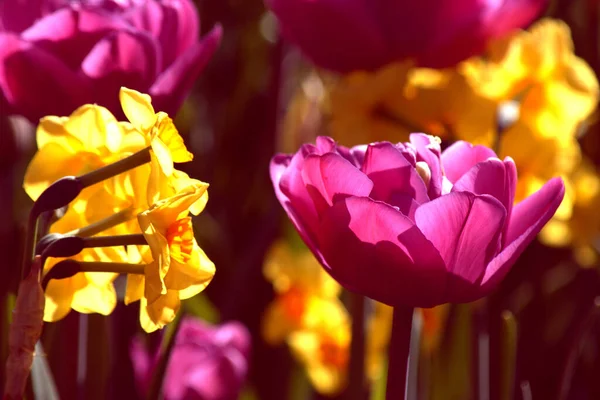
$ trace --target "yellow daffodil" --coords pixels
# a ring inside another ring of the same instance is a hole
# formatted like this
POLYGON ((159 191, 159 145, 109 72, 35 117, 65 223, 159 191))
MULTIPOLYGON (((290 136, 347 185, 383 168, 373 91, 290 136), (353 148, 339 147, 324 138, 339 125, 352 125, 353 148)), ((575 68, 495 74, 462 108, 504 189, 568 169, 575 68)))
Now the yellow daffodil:
POLYGON ((312 384, 318 392, 327 395, 333 395, 339 393, 345 388, 349 358, 349 349, 351 340, 350 319, 346 310, 338 299, 320 299, 313 309, 306 315, 310 315, 309 320, 304 328, 292 332, 288 337, 287 342, 295 358, 303 365, 312 384))
MULTIPOLYGON (((113 282, 117 275, 113 273, 93 272, 84 272, 65 279, 55 280, 50 280, 45 292, 46 299, 44 314, 44 321, 53 322, 64 318, 68 313, 72 309, 81 313, 96 313, 107 315, 111 313, 115 306, 117 300, 113 282)), ((123 247, 84 249, 81 253, 71 258, 79 261, 116 262, 127 262, 127 254, 123 247)), ((56 233, 66 233, 86 225, 88 222, 82 214, 71 208, 62 218, 52 225, 51 232, 56 233)), ((44 273, 48 272, 62 258, 49 258, 44 267, 44 273)), ((105 234, 113 234, 115 231, 109 230, 105 234)))
POLYGON ((294 249, 284 241, 278 241, 271 248, 266 258, 264 266, 264 274, 267 279, 272 282, 277 296, 268 307, 263 318, 263 334, 268 343, 274 344, 281 343, 292 331, 305 327, 311 317, 311 312, 320 299, 336 299, 342 288, 325 272, 309 250, 304 247, 300 249, 294 249))
POLYGON ((145 331, 151 332, 162 327, 173 320, 180 306, 180 300, 189 298, 199 293, 208 285, 215 273, 215 267, 198 245, 195 239, 189 214, 189 207, 196 203, 206 192, 208 185, 204 183, 196 183, 182 189, 174 196, 161 200, 145 211, 138 215, 138 222, 151 251, 134 254, 130 252, 130 262, 146 262, 144 275, 128 275, 125 303, 141 300, 140 315, 140 323, 145 331))
POLYGON ((174 167, 173 162, 181 163, 191 161, 194 157, 187 149, 172 120, 166 113, 162 112, 155 113, 151 103, 151 97, 147 95, 128 88, 122 87, 120 91, 120 100, 123 111, 130 122, 132 127, 143 135, 146 141, 147 145, 151 146, 153 153, 162 169, 167 176, 171 175, 174 167))
MULTIPOLYGON (((144 144, 143 138, 137 132, 131 132, 124 128, 106 108, 96 105, 84 105, 76 110, 68 117, 59 117, 51 116, 42 118, 37 128, 36 135, 38 150, 26 170, 23 186, 28 195, 34 200, 53 182, 64 176, 76 176, 84 174, 117 161, 143 148, 144 144)), ((81 210, 85 203, 81 202, 88 199, 95 189, 89 188, 84 190, 74 205, 81 210)))

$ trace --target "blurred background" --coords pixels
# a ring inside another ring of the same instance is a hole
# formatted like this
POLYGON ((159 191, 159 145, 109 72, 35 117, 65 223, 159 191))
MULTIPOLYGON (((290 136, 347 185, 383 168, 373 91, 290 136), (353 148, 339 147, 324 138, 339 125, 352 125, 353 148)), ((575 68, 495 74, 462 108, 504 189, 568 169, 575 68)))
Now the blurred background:
MULTIPOLYGON (((398 88, 397 95, 408 97, 396 107, 414 110, 415 121, 392 117, 394 128, 375 121, 367 132, 355 133, 348 127, 359 123, 338 112, 340 107, 349 110, 348 98, 360 98, 360 91, 342 76, 315 67, 293 44, 280 38, 275 16, 266 10, 262 0, 206 0, 194 2, 201 20, 202 37, 218 23, 224 28, 220 45, 193 85, 193 89, 177 113, 174 121, 195 159, 179 167, 193 177, 210 183, 210 198, 206 210, 193 220, 197 241, 217 267, 215 278, 203 293, 184 302, 182 313, 215 324, 237 321, 247 328, 251 351, 240 384, 240 399, 301 399, 344 398, 344 381, 326 368, 324 379, 310 357, 297 348, 309 345, 289 340, 292 328, 278 339, 270 338, 265 319, 273 314, 272 304, 285 294, 275 282, 282 271, 270 275, 268 265, 301 263, 301 257, 311 257, 296 237, 274 195, 268 169, 271 157, 278 151, 293 152, 302 144, 325 132, 347 146, 377 140, 402 141, 414 129, 441 136, 444 145, 462 139, 491 145, 505 139, 501 152, 524 164, 537 156, 548 174, 568 176, 568 210, 562 210, 523 255, 497 291, 488 298, 472 304, 446 306, 422 312, 416 399, 600 399, 600 265, 598 260, 600 223, 600 149, 596 86, 576 73, 566 78, 588 101, 580 115, 572 114, 573 132, 566 140, 523 134, 513 139, 508 126, 496 129, 497 137, 486 136, 485 128, 469 127, 452 115, 453 104, 466 102, 469 95, 414 78, 415 98, 398 88), (418 117, 420 111, 443 107, 444 115, 418 117), (481 392, 481 376, 488 376, 487 394, 481 392), (480 375, 482 365, 489 365, 489 374, 480 375)), ((150 353, 164 341, 165 331, 143 334, 138 323, 138 304, 124 306, 121 301, 109 317, 71 312, 61 321, 45 324, 42 339, 46 359, 59 397, 64 399, 145 398, 132 356, 132 344, 136 341, 150 353)), ((6 359, 8 326, 18 284, 25 223, 32 202, 21 188, 26 166, 36 152, 35 125, 0 101, 0 252, 3 256, 0 284, 0 355, 6 359)), ((596 76, 600 75, 600 3, 596 0, 552 0, 539 16, 562 20, 569 29, 575 55, 585 61, 596 76)), ((384 356, 389 319, 384 309, 380 320, 374 319, 368 346, 373 346, 372 398, 377 398, 385 370, 384 356)), ((335 371, 346 368, 345 356, 336 354, 335 371)), ((335 343, 334 353, 350 351, 342 338, 335 343)), ((443 71, 445 82, 450 82, 458 68, 443 71)), ((186 398, 236 398, 238 393, 203 397, 186 398)), ((546 175, 532 172, 532 187, 546 175)), ((492 96, 495 114, 504 103, 492 96)), ((494 60, 495 50, 485 55, 484 60, 494 60)), ((484 107, 473 106, 477 113, 487 112, 484 107)), ((115 281, 118 293, 124 282, 115 281)), ((534 190, 527 186, 522 195, 534 190)), ((344 302, 347 296, 335 294, 344 302)), ((558 100, 551 105, 562 107, 558 100)))

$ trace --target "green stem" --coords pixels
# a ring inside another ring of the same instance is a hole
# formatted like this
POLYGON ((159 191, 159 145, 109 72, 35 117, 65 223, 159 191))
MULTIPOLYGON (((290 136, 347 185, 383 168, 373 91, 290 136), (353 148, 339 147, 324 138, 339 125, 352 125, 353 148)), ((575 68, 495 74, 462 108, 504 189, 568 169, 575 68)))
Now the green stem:
POLYGON ((406 399, 406 387, 409 364, 411 331, 412 331, 413 308, 405 306, 394 307, 393 317, 392 332, 388 351, 389 353, 389 358, 386 397, 387 400, 397 400, 406 399))
POLYGON ((349 383, 345 397, 349 400, 363 400, 368 399, 368 390, 365 378, 365 300, 364 296, 350 292, 350 310, 352 317, 352 328, 349 370, 349 375, 348 379, 349 383))
POLYGON ((120 224, 128 221, 134 218, 134 209, 131 207, 129 207, 119 212, 101 220, 84 227, 76 229, 65 234, 65 235, 69 235, 83 237, 88 237, 93 236, 104 231, 120 224))
POLYGON ((89 237, 84 239, 84 248, 110 247, 116 246, 135 245, 147 245, 147 242, 143 234, 132 234, 128 235, 104 236, 89 237))
POLYGON ((147 163, 151 161, 150 154, 150 147, 147 147, 123 159, 78 177, 78 180, 82 183, 85 188, 95 184, 113 177, 117 175, 147 163))

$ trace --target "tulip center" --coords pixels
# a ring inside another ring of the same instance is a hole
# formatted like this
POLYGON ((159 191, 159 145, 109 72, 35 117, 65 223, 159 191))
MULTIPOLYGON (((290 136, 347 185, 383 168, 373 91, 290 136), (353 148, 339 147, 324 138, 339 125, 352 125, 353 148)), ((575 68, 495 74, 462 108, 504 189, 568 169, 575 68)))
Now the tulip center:
POLYGON ((194 245, 194 237, 191 219, 189 216, 178 220, 173 223, 168 227, 166 236, 169 247, 170 257, 183 264, 187 263, 191 257, 191 255, 194 245))
POLYGON ((334 338, 327 335, 322 338, 319 347, 320 357, 323 363, 323 364, 341 369, 346 368, 349 359, 348 348, 338 341, 334 338))

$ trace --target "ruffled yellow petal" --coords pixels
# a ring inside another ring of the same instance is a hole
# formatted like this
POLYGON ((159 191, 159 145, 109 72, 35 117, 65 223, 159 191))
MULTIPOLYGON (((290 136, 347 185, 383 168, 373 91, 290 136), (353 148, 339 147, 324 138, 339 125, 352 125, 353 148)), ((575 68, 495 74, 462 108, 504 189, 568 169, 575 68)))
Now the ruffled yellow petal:
POLYGON ((156 115, 152 106, 150 96, 125 87, 121 87, 119 97, 124 114, 134 127, 142 132, 148 132, 153 127, 156 122, 156 115))
POLYGON ((154 157, 157 161, 163 172, 166 176, 170 176, 173 172, 174 168, 172 156, 169 149, 166 144, 157 137, 151 140, 151 145, 154 157))
POLYGON ((215 274, 215 265, 206 255, 203 250, 199 247, 194 238, 194 246, 190 258, 184 263, 173 259, 168 272, 165 278, 165 284, 167 288, 182 291, 179 298, 183 299, 191 297, 203 290, 210 282, 215 274))
POLYGON ((66 121, 68 121, 68 117, 46 116, 41 119, 36 130, 36 143, 39 150, 49 143, 54 143, 69 150, 71 152, 76 152, 82 150, 84 146, 82 142, 68 133, 64 126, 66 121))
POLYGON ((127 305, 139 300, 144 296, 145 284, 145 279, 143 275, 129 274, 127 277, 127 281, 125 294, 124 299, 124 304, 127 305))
POLYGON ((188 162, 193 159, 193 154, 188 151, 182 138, 178 132, 171 118, 165 112, 159 112, 157 115, 157 125, 156 129, 158 132, 157 136, 166 146, 169 150, 173 161, 179 163, 188 162))
POLYGON ((141 299, 140 308, 140 325, 148 333, 161 329, 167 324, 173 321, 180 307, 180 299, 177 291, 169 290, 166 294, 159 297, 156 301, 149 305, 144 297, 141 299))
POLYGON ((119 150, 123 136, 121 128, 116 119, 109 110, 101 106, 95 105, 84 105, 75 110, 71 115, 64 123, 64 128, 72 137, 76 138, 85 144, 86 148, 93 149, 99 149, 105 146, 108 151, 113 153, 119 150))
POLYGON ((45 292, 45 296, 44 321, 49 322, 55 322, 65 317, 70 311, 74 291, 71 279, 65 279, 61 280, 52 280, 49 282, 45 292))
MULTIPOLYGON (((75 292, 72 299, 71 308, 81 313, 98 313, 104 315, 109 315, 115 308, 117 300, 116 292, 112 283, 101 285, 94 284, 93 281, 88 280, 88 283, 83 287, 75 292)), ((108 273, 104 275, 112 275, 113 281, 117 275, 108 273)), ((86 274, 86 279, 91 275, 97 275, 101 273, 94 274, 86 274)))
POLYGON ((63 176, 76 175, 83 165, 83 159, 68 149, 56 143, 49 142, 35 154, 32 160, 29 164, 25 173, 23 187, 27 194, 35 201, 45 189, 52 183, 63 176))

